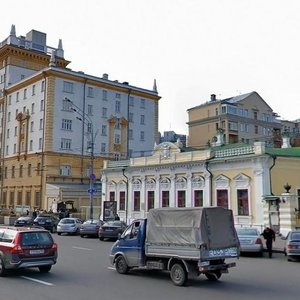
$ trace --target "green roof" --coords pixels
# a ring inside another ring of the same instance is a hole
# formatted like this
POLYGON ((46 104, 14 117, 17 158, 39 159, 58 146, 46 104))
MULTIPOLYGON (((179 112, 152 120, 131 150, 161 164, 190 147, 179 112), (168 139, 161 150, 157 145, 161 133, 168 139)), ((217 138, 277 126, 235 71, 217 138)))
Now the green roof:
POLYGON ((282 148, 268 148, 266 147, 265 153, 270 155, 288 157, 300 157, 300 147, 282 148))

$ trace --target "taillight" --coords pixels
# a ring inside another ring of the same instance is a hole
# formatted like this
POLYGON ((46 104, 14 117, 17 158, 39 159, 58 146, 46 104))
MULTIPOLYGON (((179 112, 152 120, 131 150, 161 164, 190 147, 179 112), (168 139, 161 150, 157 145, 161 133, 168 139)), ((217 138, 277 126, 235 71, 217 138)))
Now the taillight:
POLYGON ((120 228, 119 226, 116 230, 119 232, 123 231, 122 230, 121 226, 120 228))
POLYGON ((297 245, 288 245, 287 248, 290 249, 298 249, 297 245))
POLYGON ((56 245, 58 244, 54 243, 53 244, 51 248, 53 250, 57 251, 58 246, 56 245))
POLYGON ((257 238, 255 244, 262 244, 262 240, 259 238, 257 238))
POLYGON ((16 254, 20 255, 18 254, 22 254, 24 253, 23 250, 20 245, 15 245, 10 251, 11 254, 16 254))

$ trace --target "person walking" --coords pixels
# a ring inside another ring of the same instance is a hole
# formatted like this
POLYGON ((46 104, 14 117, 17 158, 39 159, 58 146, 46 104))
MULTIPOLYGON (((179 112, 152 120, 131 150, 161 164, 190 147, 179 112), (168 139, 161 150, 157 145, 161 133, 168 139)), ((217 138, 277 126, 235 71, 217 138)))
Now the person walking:
POLYGON ((266 245, 269 257, 270 258, 272 258, 272 249, 273 243, 275 240, 275 234, 274 230, 269 227, 266 227, 263 232, 262 235, 266 241, 266 245))

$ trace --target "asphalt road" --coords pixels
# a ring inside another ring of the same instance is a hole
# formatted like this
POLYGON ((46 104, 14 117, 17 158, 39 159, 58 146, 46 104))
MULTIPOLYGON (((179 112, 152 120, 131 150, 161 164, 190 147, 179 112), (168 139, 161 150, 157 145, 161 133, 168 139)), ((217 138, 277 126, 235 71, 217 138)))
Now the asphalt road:
POLYGON ((269 298, 273 300, 292 299, 299 299, 299 278, 300 262, 288 262, 282 253, 274 253, 274 259, 254 257, 241 257, 237 262, 237 267, 230 269, 229 274, 224 274, 218 282, 210 282, 203 276, 196 280, 190 281, 188 287, 178 287, 174 286, 167 273, 143 271, 136 271, 128 275, 120 275, 110 266, 108 256, 112 242, 107 241, 101 242, 97 239, 83 238, 76 236, 59 236, 53 235, 59 246, 59 261, 48 274, 40 274, 37 269, 27 270, 11 273, 6 277, 0 279, 0 300, 56 300, 60 299, 87 300, 97 299, 102 300, 151 300, 155 299, 174 300, 191 299, 254 300, 264 300, 269 298))

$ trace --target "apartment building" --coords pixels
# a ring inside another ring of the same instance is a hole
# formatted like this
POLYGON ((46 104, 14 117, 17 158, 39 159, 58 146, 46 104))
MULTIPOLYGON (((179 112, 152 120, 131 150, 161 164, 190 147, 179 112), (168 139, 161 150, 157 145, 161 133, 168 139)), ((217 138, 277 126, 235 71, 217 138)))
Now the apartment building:
POLYGON ((257 92, 252 92, 240 95, 225 99, 217 99, 215 94, 211 94, 211 100, 202 104, 187 110, 188 114, 189 142, 189 147, 202 148, 211 145, 217 140, 215 134, 217 130, 221 130, 224 134, 224 140, 225 144, 241 142, 252 144, 256 141, 265 141, 268 145, 281 146, 281 126, 280 122, 277 118, 278 116, 271 108, 261 97, 257 92))
POLYGON ((1 191, 0 206, 14 208, 18 206, 24 206, 58 210, 60 204, 70 203, 75 209, 88 208, 91 204, 91 193, 93 193, 94 206, 100 209, 101 188, 100 183, 100 172, 104 159, 116 160, 147 155, 152 151, 153 144, 159 142, 158 121, 158 103, 160 98, 158 94, 155 80, 152 90, 137 87, 125 82, 110 80, 108 74, 98 77, 71 70, 67 67, 70 62, 64 58, 64 51, 60 39, 57 48, 47 46, 45 33, 33 30, 23 36, 16 37, 15 28, 13 25, 9 37, 0 43, 0 77, 1 141, 1 191), (92 191, 90 187, 90 180, 94 181, 92 191))

